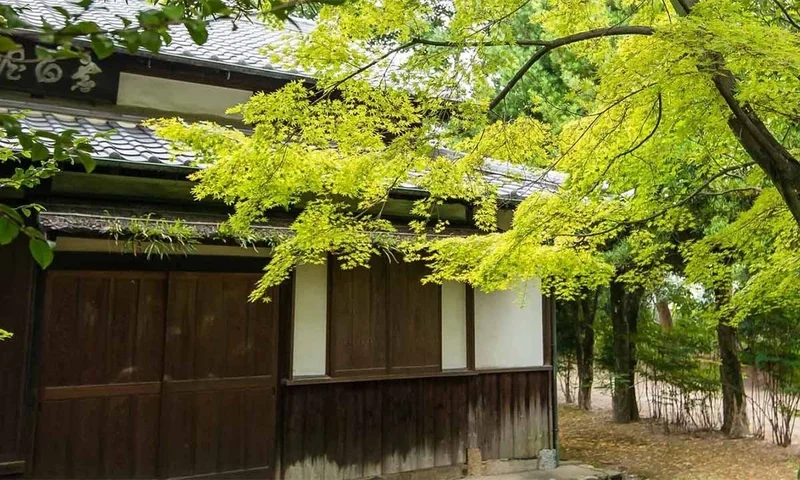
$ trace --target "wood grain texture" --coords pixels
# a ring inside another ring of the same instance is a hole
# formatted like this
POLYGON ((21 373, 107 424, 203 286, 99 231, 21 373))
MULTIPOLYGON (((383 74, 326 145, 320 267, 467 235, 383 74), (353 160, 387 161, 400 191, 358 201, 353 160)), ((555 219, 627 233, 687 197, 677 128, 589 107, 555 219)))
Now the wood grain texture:
POLYGON ((0 264, 4 270, 0 280, 0 327, 15 334, 0 345, 0 422, 0 462, 13 462, 26 460, 28 451, 27 444, 24 440, 26 429, 23 420, 30 413, 25 406, 25 382, 28 375, 27 360, 30 351, 35 271, 32 259, 27 249, 27 244, 20 239, 0 249, 0 264))
MULTIPOLYGON (((33 474, 42 477, 87 478, 143 478, 209 475, 272 475, 276 437, 276 415, 278 302, 250 304, 246 299, 259 275, 185 273, 56 271, 49 274, 45 304, 41 415, 38 419, 33 474)), ((269 294, 279 299, 277 289, 269 294)))
POLYGON ((517 458, 532 458, 549 445, 549 414, 546 401, 548 394, 548 371, 481 374, 473 377, 427 378, 291 386, 284 389, 282 411, 284 421, 281 436, 283 440, 281 478, 292 479, 320 478, 333 479, 366 478, 442 466, 464 465, 471 436, 482 447, 484 459, 517 458))

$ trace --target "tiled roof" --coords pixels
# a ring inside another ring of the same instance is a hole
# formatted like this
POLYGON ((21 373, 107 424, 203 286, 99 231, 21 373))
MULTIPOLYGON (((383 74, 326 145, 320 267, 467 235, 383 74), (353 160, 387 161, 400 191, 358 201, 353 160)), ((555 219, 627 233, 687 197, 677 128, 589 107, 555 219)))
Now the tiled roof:
MULTIPOLYGON (((264 47, 287 42, 290 33, 305 33, 314 28, 314 23, 308 20, 298 19, 286 23, 283 30, 277 30, 258 22, 255 18, 238 20, 236 30, 232 30, 232 22, 228 19, 211 20, 208 27, 208 41, 203 45, 195 44, 183 26, 174 26, 169 29, 172 39, 171 44, 162 48, 157 56, 181 63, 187 63, 247 73, 284 78, 311 78, 310 74, 294 69, 285 69, 271 64, 269 57, 261 52, 264 47)), ((119 16, 133 19, 138 11, 154 7, 144 0, 96 0, 88 12, 83 14, 82 19, 94 21, 103 28, 117 28, 122 26, 119 16)), ((38 20, 42 17, 55 25, 59 25, 63 18, 51 8, 55 6, 63 7, 70 11, 79 12, 81 8, 66 0, 10 0, 16 5, 25 7, 27 12, 22 16, 33 22, 38 20)), ((141 48, 138 54, 142 56, 154 56, 141 48)))
MULTIPOLYGON (((68 129, 76 129, 80 136, 89 137, 101 133, 107 134, 107 138, 95 138, 92 143, 98 159, 109 159, 126 161, 135 164, 160 165, 170 167, 191 167, 192 155, 175 155, 171 152, 167 141, 155 135, 152 130, 141 125, 142 119, 130 116, 120 117, 109 116, 103 117, 96 111, 62 108, 47 110, 40 110, 29 104, 25 108, 26 114, 22 121, 23 125, 30 129, 44 130, 58 133, 68 129)), ((509 200, 516 200, 524 198, 537 191, 555 191, 565 178, 563 174, 552 172, 533 172, 502 162, 491 160, 487 162, 483 173, 497 188, 502 199, 509 200)), ((21 111, 17 102, 5 101, 0 103, 0 112, 21 111)), ((400 190, 423 191, 411 183, 405 183, 400 190)), ((442 151, 438 153, 449 156, 457 156, 457 152, 442 151)), ((0 138, 0 146, 4 143, 0 138)))

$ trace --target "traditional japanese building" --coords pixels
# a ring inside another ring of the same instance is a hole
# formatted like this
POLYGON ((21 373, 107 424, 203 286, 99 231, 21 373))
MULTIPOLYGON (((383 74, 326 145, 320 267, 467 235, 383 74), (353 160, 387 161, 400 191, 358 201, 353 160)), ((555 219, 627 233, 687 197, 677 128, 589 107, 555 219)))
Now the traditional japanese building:
MULTIPOLYGON (((258 91, 272 91, 295 79, 314 85, 310 74, 273 67, 258 49, 283 38, 283 32, 242 21, 234 32, 224 19, 210 23, 208 43, 199 47, 180 29, 159 54, 120 52, 88 66, 77 61, 32 62, 34 41, 20 32, 21 50, 0 57, 0 110, 26 112, 23 122, 28 128, 59 132, 74 128, 79 135, 108 134, 93 141, 97 166, 91 174, 72 166, 30 191, 1 191, 4 203, 35 202, 46 207, 34 221, 55 245, 55 262, 45 271, 35 266, 23 241, 0 249, 0 326, 15 335, 0 345, 0 474, 66 478, 161 478, 218 476, 228 478, 364 478, 436 468, 453 477, 465 471, 468 455, 485 461, 534 458, 557 443, 554 424, 553 301, 542 294, 538 282, 528 282, 525 303, 517 302, 519 291, 482 293, 460 283, 420 284, 425 266, 375 258, 370 269, 342 270, 331 260, 327 265, 299 267, 288 282, 271 292, 272 303, 247 303, 247 296, 270 255, 269 246, 245 249, 218 236, 215 228, 229 213, 224 205, 192 199, 187 175, 196 170, 189 156, 172 157, 166 143, 140 124, 145 118, 175 116, 237 124, 223 112, 258 91), (131 224, 145 228, 160 219, 180 219, 196 232, 200 243, 187 254, 135 255, 125 249, 131 224)), ((526 181, 513 180, 502 163, 490 163, 487 171, 510 206, 532 189, 555 189, 560 178, 521 173, 526 181)), ((147 6, 142 0, 110 1, 88 14, 100 24, 111 24, 147 6)), ((424 192, 410 184, 396 190, 387 209, 398 223, 407 222, 409 204, 424 192)), ((470 206, 455 201, 441 209, 454 228, 472 232, 470 206)), ((276 213, 266 229, 278 236, 285 233, 292 214, 276 213)), ((49 6, 68 2, 47 0, 30 4, 32 15, 52 15, 49 6)), ((313 29, 312 23, 299 19, 286 29, 313 29)))

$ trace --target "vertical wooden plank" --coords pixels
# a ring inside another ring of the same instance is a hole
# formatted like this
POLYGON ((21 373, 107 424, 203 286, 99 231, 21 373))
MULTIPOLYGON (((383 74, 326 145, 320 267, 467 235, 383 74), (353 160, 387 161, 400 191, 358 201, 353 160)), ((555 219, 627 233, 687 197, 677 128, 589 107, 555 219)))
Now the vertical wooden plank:
POLYGON ((447 466, 454 463, 453 456, 453 438, 451 420, 455 420, 454 413, 451 403, 451 392, 461 379, 442 379, 440 380, 433 380, 435 391, 435 407, 434 411, 435 435, 435 466, 447 466))
POLYGON ((194 393, 194 404, 195 430, 193 440, 194 457, 193 474, 207 474, 217 471, 219 466, 220 436, 221 423, 230 421, 229 416, 235 416, 237 412, 228 411, 223 413, 218 405, 219 397, 216 392, 203 391, 194 393))
POLYGON ((325 396, 325 452, 324 456, 325 464, 323 478, 330 480, 337 480, 342 478, 341 466, 345 460, 344 455, 346 427, 346 410, 345 405, 346 401, 345 384, 336 384, 332 385, 323 385, 319 387, 321 394, 325 396))
POLYGON ((221 278, 214 278, 207 276, 200 276, 197 281, 196 313, 195 317, 196 329, 196 339, 195 372, 194 379, 211 378, 224 376, 226 358, 227 332, 227 319, 224 315, 223 283, 221 278))
POLYGON ((437 396, 437 390, 435 387, 436 380, 430 379, 420 379, 413 382, 417 385, 418 397, 416 405, 418 426, 417 431, 417 438, 413 445, 417 452, 417 469, 423 469, 435 467, 436 422, 437 396))
POLYGON ((512 374, 512 404, 513 456, 518 459, 525 458, 530 458, 536 456, 529 453, 528 442, 528 431, 526 423, 530 414, 527 393, 527 378, 528 374, 524 372, 512 374))
POLYGON ((44 356, 47 360, 43 366, 43 386, 72 385, 79 383, 79 372, 76 366, 80 364, 82 352, 74 347, 77 341, 78 307, 77 298, 79 294, 79 283, 76 277, 59 275, 51 278, 48 283, 47 304, 46 334, 44 338, 44 356))
POLYGON ((244 394, 243 389, 215 392, 219 399, 218 407, 220 411, 219 434, 219 471, 230 471, 242 469, 244 465, 246 428, 245 421, 244 394))
POLYGON ((166 298, 167 288, 165 278, 142 278, 139 283, 139 293, 137 311, 134 362, 135 370, 133 374, 134 381, 160 381, 162 377, 162 369, 164 358, 163 354, 166 311, 166 298))
POLYGON ((97 478, 105 476, 100 468, 102 464, 101 453, 105 446, 105 439, 101 432, 101 420, 103 416, 103 398, 84 398, 74 400, 72 408, 71 428, 69 432, 71 450, 69 454, 73 466, 72 475, 78 478, 97 478))
POLYGON ((165 379, 186 379, 195 378, 196 314, 197 280, 192 277, 174 274, 169 276, 169 299, 167 307, 167 322, 163 370, 165 379))
POLYGON ((133 381, 136 324, 138 316, 139 292, 139 281, 134 278, 112 278, 108 280, 112 294, 108 314, 109 322, 106 342, 107 346, 107 377, 103 383, 124 383, 133 381))
POLYGON ((376 382, 368 382, 364 388, 364 422, 363 441, 364 443, 363 476, 367 478, 382 475, 382 423, 383 417, 382 400, 382 390, 376 382))
POLYGON ((109 341, 107 335, 111 313, 109 298, 113 294, 109 278, 93 277, 86 277, 79 280, 77 337, 75 345, 81 345, 78 350, 82 353, 80 361, 78 381, 73 384, 101 384, 106 383, 107 373, 106 353, 109 341))
POLYGON ((26 460, 29 446, 26 438, 28 433, 27 422, 33 412, 24 402, 26 394, 26 384, 29 374, 27 360, 31 344, 33 300, 33 292, 35 280, 33 261, 28 251, 27 242, 21 237, 0 249, 0 263, 4 272, 0 279, 0 326, 5 329, 14 333, 13 337, 4 340, 0 346, 0 416, 0 457, 10 461, 26 460))
POLYGON ((271 466, 272 461, 270 457, 273 451, 275 435, 275 417, 273 413, 275 405, 275 396, 270 389, 253 389, 245 392, 246 424, 246 449, 245 468, 251 468, 267 466, 271 466))
POLYGON ((133 474, 132 436, 131 407, 131 396, 116 396, 105 398, 106 407, 105 422, 103 436, 103 460, 104 476, 110 478, 131 478, 133 474))
POLYGON ((348 386, 348 395, 345 399, 346 419, 345 450, 345 457, 344 470, 341 476, 346 479, 356 479, 364 477, 364 439, 366 434, 364 405, 365 389, 366 385, 362 384, 353 384, 348 386))
POLYGON ((247 301, 250 286, 248 281, 241 277, 223 279, 223 299, 222 310, 223 323, 227 323, 227 345, 223 354, 225 358, 225 369, 219 375, 231 377, 246 376, 250 374, 248 362, 247 339, 248 308, 247 301))
POLYGON ((482 456, 485 459, 501 459, 499 446, 500 444, 498 391, 498 380, 496 374, 481 375, 482 381, 482 430, 480 435, 482 442, 481 446, 482 456))
POLYGON ((290 480, 304 478, 304 432, 307 391, 304 387, 287 388, 283 397, 284 431, 282 448, 281 477, 290 480))
POLYGON ((161 476, 168 477, 187 476, 193 474, 194 462, 194 433, 195 429, 193 412, 194 408, 194 394, 190 392, 181 392, 177 393, 166 393, 164 399, 161 426, 159 461, 161 465, 159 470, 161 476))
POLYGON ((419 429, 418 419, 419 401, 421 393, 420 382, 413 380, 403 381, 404 389, 404 396, 405 400, 400 406, 403 413, 404 421, 400 430, 402 439, 400 463, 400 471, 410 471, 416 469, 419 462, 418 458, 420 453, 419 448, 419 441, 417 433, 419 429))
POLYGON ((56 477, 61 478, 69 476, 71 472, 68 463, 70 435, 72 430, 71 423, 72 417, 71 412, 72 402, 67 400, 44 402, 41 411, 38 416, 38 426, 36 438, 34 477, 56 477))
POLYGON ((451 423, 452 431, 452 446, 453 464, 462 464, 466 463, 466 450, 469 442, 470 422, 470 406, 472 402, 472 391, 469 387, 474 377, 470 378, 460 378, 454 381, 450 390, 452 417, 451 423))
POLYGON ((513 381, 511 373, 504 373, 499 375, 500 379, 499 399, 500 411, 500 458, 514 458, 513 431, 513 415, 512 411, 513 393, 513 381))
POLYGON ((382 474, 386 475, 399 472, 402 451, 404 447, 408 448, 405 444, 405 437, 402 430, 407 421, 403 411, 404 405, 407 401, 407 390, 404 382, 393 382, 379 386, 383 390, 382 401, 383 412, 382 421, 382 463, 381 468, 382 474))
POLYGON ((303 478, 310 480, 322 479, 324 475, 325 465, 325 419, 324 417, 326 400, 320 388, 316 387, 312 387, 308 389, 306 403, 306 415, 304 431, 304 467, 303 478))
POLYGON ((483 410, 483 399, 482 380, 481 376, 468 377, 467 384, 468 392, 467 399, 468 403, 467 420, 467 448, 481 448, 483 445, 481 433, 484 429, 482 412, 483 410))
POLYGON ((135 399, 134 410, 135 435, 133 458, 134 456, 134 478, 153 478, 156 474, 158 437, 158 425, 160 413, 160 395, 143 395, 135 399))

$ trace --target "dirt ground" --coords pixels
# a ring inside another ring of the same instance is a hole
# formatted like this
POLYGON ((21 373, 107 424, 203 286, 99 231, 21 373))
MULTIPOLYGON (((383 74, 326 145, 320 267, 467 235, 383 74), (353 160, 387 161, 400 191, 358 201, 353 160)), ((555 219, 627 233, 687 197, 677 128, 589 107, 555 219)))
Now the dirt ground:
POLYGON ((562 450, 562 458, 566 460, 578 460, 603 468, 622 471, 643 479, 662 480, 726 480, 745 479, 792 480, 797 479, 800 458, 789 450, 752 439, 730 440, 717 433, 673 434, 665 435, 659 426, 646 421, 624 425, 611 423, 610 410, 600 409, 590 412, 581 411, 570 405, 561 404, 559 410, 560 439, 562 450))

